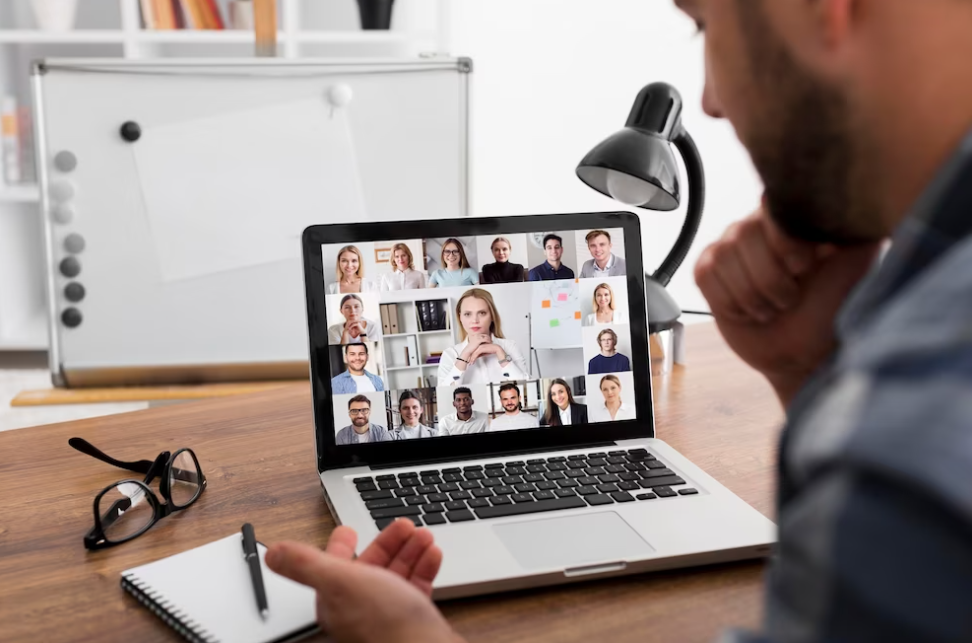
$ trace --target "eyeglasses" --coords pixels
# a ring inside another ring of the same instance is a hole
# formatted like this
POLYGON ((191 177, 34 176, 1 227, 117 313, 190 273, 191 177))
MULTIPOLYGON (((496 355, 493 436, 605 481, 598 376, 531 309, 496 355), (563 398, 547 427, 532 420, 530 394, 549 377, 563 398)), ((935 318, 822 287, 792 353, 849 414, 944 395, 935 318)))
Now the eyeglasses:
POLYGON ((174 512, 186 508, 197 500, 207 486, 195 453, 191 449, 183 448, 173 453, 166 451, 159 454, 154 461, 144 460, 129 462, 114 459, 81 438, 70 438, 69 445, 75 449, 117 467, 146 475, 143 481, 128 479, 113 483, 100 492, 94 500, 94 527, 83 537, 85 548, 91 550, 106 548, 126 542, 144 533, 158 521, 174 512), (160 477, 159 490, 166 503, 161 503, 149 485, 156 477, 160 477))
POLYGON ((446 249, 442 251, 444 255, 456 255, 456 256, 460 255, 460 251, 456 249, 446 249))
POLYGON ((349 415, 352 416, 362 415, 366 415, 370 414, 370 408, 363 409, 349 409, 349 415))

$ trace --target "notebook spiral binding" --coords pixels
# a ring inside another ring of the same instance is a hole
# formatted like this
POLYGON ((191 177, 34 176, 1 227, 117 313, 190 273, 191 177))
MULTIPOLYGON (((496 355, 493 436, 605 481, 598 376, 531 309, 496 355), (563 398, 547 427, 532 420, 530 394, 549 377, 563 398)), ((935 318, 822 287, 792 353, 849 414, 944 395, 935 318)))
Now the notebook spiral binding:
POLYGON ((121 582, 122 588, 133 596, 184 638, 192 643, 219 643, 219 640, 195 623, 157 592, 153 592, 148 585, 144 584, 133 574, 123 575, 121 582))

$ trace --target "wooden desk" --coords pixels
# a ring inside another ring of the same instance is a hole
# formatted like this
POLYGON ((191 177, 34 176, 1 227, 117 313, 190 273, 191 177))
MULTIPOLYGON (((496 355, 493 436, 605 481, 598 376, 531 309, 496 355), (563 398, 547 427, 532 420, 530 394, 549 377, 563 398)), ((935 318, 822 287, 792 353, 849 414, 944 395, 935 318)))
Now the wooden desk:
MULTIPOLYGON (((4 641, 171 641, 179 638, 119 587, 120 571, 234 533, 244 521, 253 521, 262 540, 295 539, 323 545, 334 524, 326 508, 316 474, 309 386, 294 385, 262 393, 0 433, 0 630, 4 641), (193 507, 168 517, 143 536, 125 545, 93 553, 83 550, 82 535, 92 526, 92 502, 97 491, 126 474, 69 448, 67 439, 80 435, 113 456, 125 459, 153 458, 160 451, 192 446, 209 480, 208 490, 193 507)), ((445 615, 469 641, 679 641, 711 641, 726 626, 755 626, 760 618, 763 563, 754 562, 634 577, 445 603, 445 615)), ((772 519, 776 434, 783 415, 768 385, 729 352, 710 323, 688 329, 688 364, 656 382, 657 434, 772 519)))

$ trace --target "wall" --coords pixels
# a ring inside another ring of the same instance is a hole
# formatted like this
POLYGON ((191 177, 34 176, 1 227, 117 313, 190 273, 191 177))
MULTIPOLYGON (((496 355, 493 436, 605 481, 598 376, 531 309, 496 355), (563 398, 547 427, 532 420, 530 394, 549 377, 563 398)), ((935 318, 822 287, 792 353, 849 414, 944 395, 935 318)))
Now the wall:
MULTIPOLYGON (((684 97, 683 122, 698 144, 707 172, 707 207, 697 239, 684 266, 671 281, 671 291, 684 308, 697 309, 706 305, 693 281, 691 268, 703 246, 719 237, 729 223, 749 213, 757 205, 762 188, 747 156, 729 124, 703 116, 700 105, 703 85, 703 38, 694 36, 695 26, 675 8, 672 0, 467 0, 451 3, 452 52, 474 58, 471 147, 472 173, 472 212, 479 216, 511 214, 619 210, 621 205, 583 185, 574 175, 576 164, 591 147, 622 127, 639 88, 655 80, 673 83, 684 97)), ((653 272, 666 256, 681 227, 684 208, 674 213, 641 212, 646 269, 653 272)))

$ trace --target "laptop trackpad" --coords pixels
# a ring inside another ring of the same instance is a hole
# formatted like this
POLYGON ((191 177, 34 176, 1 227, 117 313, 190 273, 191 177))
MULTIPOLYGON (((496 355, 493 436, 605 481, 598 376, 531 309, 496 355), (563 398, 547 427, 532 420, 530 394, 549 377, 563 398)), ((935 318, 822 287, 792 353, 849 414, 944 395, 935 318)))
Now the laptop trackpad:
POLYGON ((570 568, 582 565, 603 562, 617 562, 643 558, 655 551, 634 529, 615 512, 599 512, 588 514, 503 524, 494 526, 496 534, 521 566, 528 569, 545 568, 570 568))

